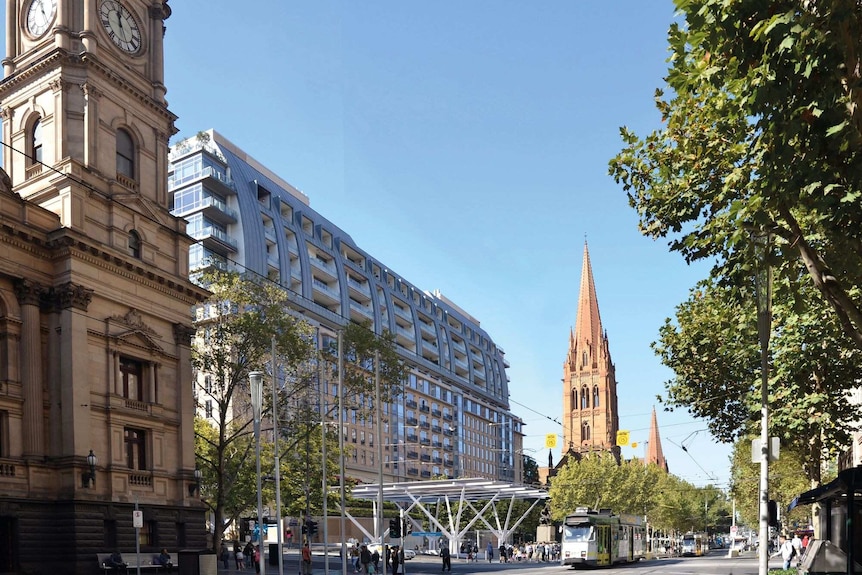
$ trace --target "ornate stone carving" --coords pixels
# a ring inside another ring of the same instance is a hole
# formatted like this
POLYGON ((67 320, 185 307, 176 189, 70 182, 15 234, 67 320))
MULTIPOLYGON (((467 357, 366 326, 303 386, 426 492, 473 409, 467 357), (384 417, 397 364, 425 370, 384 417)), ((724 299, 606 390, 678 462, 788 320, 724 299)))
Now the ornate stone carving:
POLYGON ((27 279, 17 279, 14 283, 14 290, 19 304, 24 305, 39 305, 46 291, 45 287, 38 283, 27 279))
POLYGON ((157 335, 156 331, 145 323, 140 313, 134 308, 130 308, 128 312, 123 316, 112 316, 111 319, 116 321, 136 330, 152 335, 157 335))
POLYGON ((193 327, 178 323, 173 325, 175 340, 177 344, 190 346, 195 335, 196 331, 193 327))
POLYGON ((53 79, 49 84, 50 89, 56 94, 61 91, 69 84, 61 79, 53 79))
POLYGON ((86 311, 91 301, 94 290, 68 282, 54 290, 54 301, 57 309, 61 310, 70 308, 74 308, 82 311, 86 311))

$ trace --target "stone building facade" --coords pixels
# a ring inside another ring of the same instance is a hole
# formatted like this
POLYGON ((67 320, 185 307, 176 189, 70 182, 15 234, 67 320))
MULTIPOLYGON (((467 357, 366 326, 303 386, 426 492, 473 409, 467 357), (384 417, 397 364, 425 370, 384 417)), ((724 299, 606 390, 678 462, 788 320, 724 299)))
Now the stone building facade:
POLYGON ((207 293, 188 280, 188 250, 193 241, 185 232, 185 222, 169 213, 167 187, 167 150, 175 119, 164 101, 162 34, 170 9, 165 0, 7 0, 4 78, 0 84, 4 173, 0 179, 0 480, 0 573, 92 573, 97 569, 95 553, 115 550, 133 554, 138 539, 142 552, 205 546, 204 509, 196 493, 190 351, 192 305, 203 300, 207 293), (142 527, 135 531, 132 518, 136 504, 143 513, 142 527))

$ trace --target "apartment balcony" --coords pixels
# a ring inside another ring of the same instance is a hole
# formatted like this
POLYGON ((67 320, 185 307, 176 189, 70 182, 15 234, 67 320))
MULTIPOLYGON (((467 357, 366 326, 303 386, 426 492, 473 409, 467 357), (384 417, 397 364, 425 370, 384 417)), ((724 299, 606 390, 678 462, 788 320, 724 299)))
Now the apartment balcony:
POLYGON ((415 334, 413 330, 405 328, 399 325, 396 325, 395 330, 396 342, 401 343, 403 346, 411 348, 415 346, 415 334))
POLYGON ((423 462, 430 462, 431 460, 431 456, 427 454, 423 454, 420 456, 420 460, 423 462))
POLYGON ((444 451, 448 452, 452 452, 454 448, 452 445, 444 445, 443 448, 444 451))
POLYGON ((408 433, 407 438, 408 443, 418 443, 418 435, 409 434, 408 433))
POLYGON ((269 267, 275 270, 280 270, 280 262, 279 258, 277 254, 267 254, 267 263, 269 267))
POLYGON ((438 465, 443 463, 443 458, 439 457, 433 457, 432 460, 433 463, 438 464, 438 465))
POLYGON ((436 362, 439 357, 439 350, 436 344, 427 341, 423 339, 421 342, 422 352, 422 356, 430 361, 434 361, 436 362))
POLYGON ((421 331, 431 336, 436 340, 437 336, 436 331, 434 325, 428 324, 420 320, 419 325, 421 331))
POLYGON ((436 417, 440 417, 442 414, 441 410, 432 408, 432 416, 436 417))
POLYGON ((406 458, 409 459, 418 459, 419 457, 419 453, 415 451, 408 451, 406 454, 406 458))
POLYGON ((169 174, 168 179, 168 187, 169 193, 199 180, 203 180, 210 185, 214 185, 215 191, 219 192, 225 195, 232 195, 237 193, 235 182, 230 177, 215 170, 210 165, 197 172, 185 175, 181 178, 176 174, 169 174))
POLYGON ((460 351, 462 354, 466 355, 466 346, 464 342, 452 338, 451 344, 453 349, 460 351))
POLYGON ((177 217, 185 217, 198 212, 202 212, 205 217, 211 221, 226 225, 238 222, 238 213, 234 210, 228 207, 225 202, 212 196, 207 196, 196 202, 171 211, 171 214, 177 217))
POLYGON ((212 226, 207 226, 189 234, 193 238, 201 242, 206 248, 223 255, 226 252, 237 252, 238 248, 238 243, 225 232, 212 226))
MULTIPOLYGON (((408 417, 407 419, 406 417, 406 424, 409 426, 414 426, 414 427, 418 425, 418 421, 416 418, 412 417, 408 417)), ((415 439, 415 436, 412 437, 415 439)))
POLYGON ((337 288, 332 287, 318 279, 314 278, 312 284, 315 294, 320 296, 322 301, 326 301, 326 305, 331 305, 340 303, 340 294, 337 288))
POLYGON ((433 433, 441 433, 442 431, 442 430, 441 426, 437 425, 432 425, 432 427, 431 429, 433 433))
POLYGON ((412 476, 416 476, 420 473, 419 472, 418 468, 412 467, 407 469, 407 475, 412 476))
POLYGON ((430 478, 432 475, 431 471, 426 470, 422 470, 421 473, 421 477, 426 478, 430 478))
POLYGON ((451 414, 445 413, 442 415, 442 419, 445 421, 451 421, 453 420, 453 416, 451 414))
POLYGON ((337 278, 337 273, 335 264, 331 261, 325 260, 315 255, 309 255, 309 261, 311 262, 312 266, 323 272, 331 279, 337 278))
POLYGON ((366 282, 359 282, 351 276, 347 274, 347 284, 351 295, 360 301, 367 302, 371 300, 370 291, 370 285, 366 282))
POLYGON ((405 403, 406 407, 411 409, 415 409, 419 406, 415 400, 406 400, 405 403))
MULTIPOLYGON (((423 438, 418 442, 423 446, 430 446, 430 440, 427 438, 423 438)), ((426 425, 424 424, 420 424, 421 427, 423 427, 426 425)))
POLYGON ((458 357, 459 356, 455 356, 453 362, 457 368, 460 368, 465 373, 467 372, 468 368, 468 366, 466 360, 458 357))
POLYGON ((473 378, 485 382, 487 379, 484 371, 480 371, 474 370, 473 373, 473 378))
POLYGON ((424 404, 423 404, 419 406, 419 411, 425 413, 430 413, 430 408, 428 405, 424 404))
POLYGON ((408 309, 403 308, 397 305, 393 305, 395 315, 407 320, 412 324, 413 322, 413 317, 412 312, 408 309))
POLYGON ((264 236, 267 241, 267 243, 272 244, 277 244, 277 239, 276 232, 273 226, 264 226, 264 236))
MULTIPOLYGON (((364 305, 354 301, 351 299, 349 303, 350 308, 352 312, 355 311, 361 316, 360 320, 363 319, 373 319, 374 316, 373 311, 370 306, 364 305)), ((352 317, 355 315, 351 313, 352 317)))

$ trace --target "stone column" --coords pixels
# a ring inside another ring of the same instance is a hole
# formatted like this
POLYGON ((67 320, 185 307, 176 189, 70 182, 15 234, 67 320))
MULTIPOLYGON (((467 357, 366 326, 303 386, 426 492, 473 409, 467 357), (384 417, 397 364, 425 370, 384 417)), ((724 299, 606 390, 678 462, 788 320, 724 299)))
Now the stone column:
POLYGON ((37 283, 26 280, 16 280, 14 288, 21 310, 22 325, 21 330, 21 339, 19 348, 23 397, 23 456, 28 457, 36 457, 45 455, 44 432, 44 416, 42 367, 43 363, 41 339, 41 320, 39 304, 44 288, 37 283))

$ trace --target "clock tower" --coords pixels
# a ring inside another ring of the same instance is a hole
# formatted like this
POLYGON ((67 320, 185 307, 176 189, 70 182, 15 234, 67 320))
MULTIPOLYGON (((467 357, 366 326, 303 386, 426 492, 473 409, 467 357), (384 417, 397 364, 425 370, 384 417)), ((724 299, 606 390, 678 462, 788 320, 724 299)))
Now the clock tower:
POLYGON ((191 308, 208 294, 188 280, 188 251, 194 240, 185 233, 185 221, 170 214, 167 190, 168 145, 176 119, 165 101, 163 37, 171 10, 166 0, 6 0, 6 47, 0 93, 4 169, 0 174, 0 419, 0 572, 91 573, 97 568, 95 555, 116 550, 131 556, 139 543, 142 555, 206 546, 205 521, 195 473, 191 361, 191 308), (143 512, 142 523, 132 525, 136 504, 143 512))

